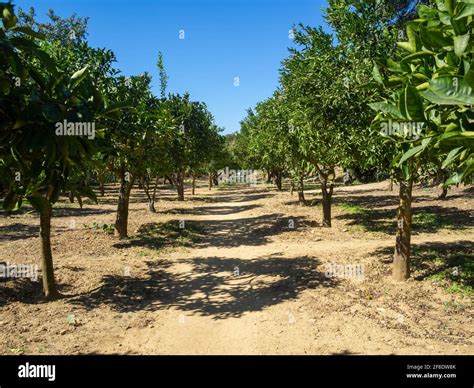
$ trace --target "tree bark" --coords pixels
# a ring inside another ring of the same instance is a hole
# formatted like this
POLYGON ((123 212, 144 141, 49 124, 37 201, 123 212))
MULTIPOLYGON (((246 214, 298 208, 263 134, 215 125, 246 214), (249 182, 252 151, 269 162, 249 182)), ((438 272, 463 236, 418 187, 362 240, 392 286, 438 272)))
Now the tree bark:
POLYGON ((178 197, 178 201, 184 201, 184 172, 179 172, 177 173, 176 174, 176 185, 178 197))
POLYGON ((331 182, 328 188, 328 175, 323 175, 325 174, 320 173, 321 186, 322 194, 323 219, 323 227, 331 227, 331 209, 332 201, 333 187, 333 183, 331 182))
POLYGON ((412 213, 412 209, 411 205, 412 201, 412 190, 413 182, 412 180, 406 181, 400 181, 399 198, 400 199, 397 218, 397 232, 393 265, 393 278, 398 281, 404 281, 410 277, 410 253, 411 235, 412 213))
POLYGON ((134 181, 135 177, 133 175, 130 182, 125 181, 125 169, 122 165, 121 170, 121 180, 119 197, 115 225, 115 235, 121 238, 128 238, 128 222, 129 204, 130 194, 134 181))
POLYGON ((209 173, 209 176, 208 187, 209 190, 210 192, 213 186, 212 173, 209 173))
POLYGON ((40 213, 40 227, 41 249, 42 279, 44 296, 49 300, 59 299, 60 295, 57 289, 54 274, 54 270, 51 246, 51 218, 52 210, 49 203, 45 203, 40 213))
POLYGON ((99 183, 100 196, 103 197, 105 196, 105 189, 104 182, 101 180, 99 183))
POLYGON ((148 211, 151 213, 156 213, 155 204, 155 200, 157 187, 159 182, 159 177, 156 178, 155 184, 152 193, 150 193, 150 180, 148 176, 147 176, 144 181, 144 190, 146 194, 148 201, 148 211))
POLYGON ((267 170, 267 172, 266 183, 268 184, 272 183, 272 175, 273 175, 271 170, 267 170))
POLYGON ((306 205, 306 202, 304 194, 304 180, 302 176, 299 180, 298 185, 298 199, 300 204, 306 205))
POLYGON ((275 184, 278 190, 281 191, 282 189, 282 173, 281 171, 277 171, 275 175, 275 184))
POLYGON ((438 197, 439 200, 445 200, 447 197, 448 192, 448 188, 444 186, 443 185, 442 190, 441 194, 438 197))
POLYGON ((196 179, 196 177, 193 173, 192 175, 192 195, 195 195, 196 179))

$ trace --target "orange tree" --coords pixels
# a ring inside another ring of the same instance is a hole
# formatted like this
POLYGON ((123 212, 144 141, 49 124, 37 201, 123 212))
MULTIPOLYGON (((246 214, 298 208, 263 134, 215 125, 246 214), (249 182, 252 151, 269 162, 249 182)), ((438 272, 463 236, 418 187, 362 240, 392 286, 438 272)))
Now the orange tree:
POLYGON ((387 89, 387 98, 369 105, 378 112, 373 123, 395 147, 392 165, 400 186, 397 231, 394 258, 393 275, 396 280, 406 280, 410 275, 410 258, 412 215, 412 186, 419 178, 419 172, 422 167, 433 160, 442 160, 442 168, 449 168, 453 171, 444 183, 448 185, 471 181, 474 168, 474 132, 473 128, 474 110, 474 76, 473 57, 474 47, 472 35, 474 24, 474 6, 471 1, 438 0, 434 6, 418 6, 418 18, 406 24, 406 40, 398 43, 400 50, 393 58, 382 61, 384 71, 374 70, 376 80, 387 89), (382 73, 388 73, 388 77, 382 77, 382 73))
MULTIPOLYGON (((0 29, 0 142, 0 180, 7 193, 3 202, 4 209, 10 210, 20 207, 25 198, 39 214, 40 221, 41 255, 43 290, 46 297, 52 299, 60 296, 55 283, 51 245, 51 226, 52 206, 58 199, 61 192, 67 187, 71 188, 71 177, 83 170, 84 163, 93 152, 95 132, 86 130, 87 126, 93 124, 98 114, 107 114, 103 101, 98 95, 93 81, 88 75, 87 66, 71 74, 62 71, 44 47, 44 36, 26 26, 18 26, 13 7, 10 3, 0 3, 0 13, 3 25, 0 29)), ((78 198, 83 195, 94 198, 94 192, 80 181, 76 181, 77 186, 73 188, 78 198)))

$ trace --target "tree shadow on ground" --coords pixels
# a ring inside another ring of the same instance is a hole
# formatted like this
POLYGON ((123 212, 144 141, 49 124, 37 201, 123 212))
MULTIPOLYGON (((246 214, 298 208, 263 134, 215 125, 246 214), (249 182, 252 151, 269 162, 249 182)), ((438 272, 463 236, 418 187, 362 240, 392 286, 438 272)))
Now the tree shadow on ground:
MULTIPOLYGON (((474 242, 466 240, 446 243, 436 242, 429 242, 421 244, 412 244, 411 251, 411 268, 414 279, 421 280, 434 277, 442 277, 454 282, 461 282, 465 286, 474 287, 474 242), (458 274, 453 273, 456 268, 458 270, 458 274)), ((382 261, 386 264, 391 263, 393 259, 394 246, 387 246, 376 250, 373 255, 378 257, 382 257, 382 261)))
MULTIPOLYGON (((473 216, 471 211, 463 210, 453 207, 429 206, 413 207, 412 234, 425 233, 437 233, 440 229, 463 230, 473 226, 473 216)), ((362 226, 365 231, 389 234, 394 234, 396 230, 396 223, 397 209, 379 209, 362 207, 359 203, 351 201, 353 199, 347 199, 339 203, 340 206, 346 207, 346 212, 334 218, 348 221, 348 225, 355 226, 362 226)))
POLYGON ((297 206, 310 208, 311 207, 316 207, 320 205, 321 203, 321 199, 316 196, 310 195, 306 195, 305 193, 305 199, 306 203, 303 203, 299 201, 297 197, 288 201, 284 202, 283 205, 288 206, 297 206))
POLYGON ((264 257, 251 260, 212 257, 191 259, 179 263, 190 264, 190 270, 185 273, 178 274, 167 271, 172 263, 165 261, 147 262, 148 269, 144 278, 138 278, 110 275, 104 277, 102 286, 90 293, 71 299, 69 303, 92 309, 106 304, 116 312, 153 311, 173 307, 185 312, 189 312, 218 319, 242 316, 245 312, 260 311, 267 307, 295 298, 303 291, 320 287, 335 287, 338 280, 326 278, 323 272, 318 271, 319 260, 309 257, 288 258, 280 256, 264 257))
POLYGON ((170 209, 165 211, 159 212, 166 214, 178 214, 201 215, 206 215, 210 214, 215 215, 225 215, 234 214, 242 212, 251 210, 262 207, 262 205, 242 205, 240 206, 205 206, 190 208, 182 208, 170 209))
POLYGON ((39 233, 39 226, 32 225, 20 223, 15 223, 7 225, 0 226, 0 241, 13 241, 26 239, 34 237, 38 237, 39 233))
MULTIPOLYGON (((28 304, 35 304, 50 303, 43 294, 43 290, 41 274, 41 270, 39 268, 37 278, 21 277, 7 277, 9 278, 0 277, 0 307, 5 306, 10 303, 18 302, 28 304)), ((64 283, 56 280, 56 285, 59 292, 66 299, 74 295, 74 285, 72 284, 64 283)), ((62 266, 63 269, 74 272, 84 272, 85 268, 74 266, 62 266)))
POLYGON ((62 206, 59 204, 53 208, 53 219, 56 217, 77 217, 93 215, 103 215, 108 214, 116 212, 111 209, 106 209, 92 208, 82 207, 84 208, 76 207, 62 206))
POLYGON ((46 301, 43 295, 42 285, 40 281, 35 281, 25 278, 0 278, 0 307, 9 304, 7 303, 19 302, 29 304, 45 303, 46 301))
POLYGON ((335 205, 348 204, 352 206, 356 206, 360 207, 369 208, 396 207, 400 201, 397 196, 382 195, 373 195, 373 191, 371 195, 365 195, 361 196, 355 195, 347 195, 348 193, 335 194, 333 198, 333 204, 335 205))
POLYGON ((266 193, 251 194, 247 194, 245 193, 244 195, 240 194, 230 195, 221 195, 221 193, 218 193, 215 198, 217 198, 217 202, 229 202, 233 203, 238 202, 250 202, 273 197, 277 194, 271 193, 264 192, 266 193))
POLYGON ((147 223, 140 226, 135 235, 131 236, 128 240, 123 240, 113 245, 114 247, 119 249, 137 247, 142 247, 152 249, 160 249, 166 247, 189 247, 193 246, 204 237, 206 232, 198 222, 194 221, 183 221, 183 225, 179 219, 162 223, 147 223))
POLYGON ((152 249, 157 249, 167 246, 183 246, 196 248, 213 247, 258 246, 268 243, 271 237, 287 232, 291 232, 299 226, 305 226, 305 217, 284 217, 280 214, 275 213, 269 215, 227 220, 211 220, 189 221, 184 220, 184 224, 180 224, 180 220, 174 220, 163 223, 149 223, 141 226, 135 235, 128 240, 113 245, 117 248, 146 247, 152 249))

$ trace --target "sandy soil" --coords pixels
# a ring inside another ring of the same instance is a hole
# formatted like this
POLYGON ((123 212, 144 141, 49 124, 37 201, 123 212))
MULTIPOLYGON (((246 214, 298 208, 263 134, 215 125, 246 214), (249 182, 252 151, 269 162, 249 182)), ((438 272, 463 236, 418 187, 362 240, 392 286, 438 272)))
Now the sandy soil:
MULTIPOLYGON (((7 354, 426 354, 474 354, 472 298, 466 294, 449 292, 446 286, 430 276, 438 270, 435 258, 458 254, 474 258, 473 188, 453 190, 447 202, 437 200, 438 189, 415 189, 415 210, 440 214, 442 222, 435 227, 429 223, 415 230, 413 237, 413 278, 405 283, 394 283, 390 276, 394 237, 394 217, 398 193, 387 191, 387 182, 336 188, 332 229, 321 228, 321 205, 299 206, 295 196, 266 187, 228 188, 209 192, 203 183, 193 198, 188 194, 186 202, 176 202, 174 191, 167 187, 161 187, 156 214, 147 213, 143 195, 138 189, 133 192, 129 224, 130 240, 120 240, 100 229, 90 228, 94 224, 113 224, 117 191, 111 186, 97 206, 87 202, 83 209, 65 202, 58 204, 53 222, 53 252, 60 291, 70 297, 47 304, 41 299, 41 283, 23 279, 0 281, 0 354, 7 354), (364 278, 327 277, 326 272, 330 263, 362 266, 364 278), (150 233, 157 224, 184 226, 182 238, 157 239, 150 233), (349 211, 344 203, 368 209, 369 216, 349 211)), ((29 210, 0 218, 0 260, 12 263, 39 263, 38 219, 29 210)), ((306 198, 317 201, 318 191, 309 191, 306 198)))

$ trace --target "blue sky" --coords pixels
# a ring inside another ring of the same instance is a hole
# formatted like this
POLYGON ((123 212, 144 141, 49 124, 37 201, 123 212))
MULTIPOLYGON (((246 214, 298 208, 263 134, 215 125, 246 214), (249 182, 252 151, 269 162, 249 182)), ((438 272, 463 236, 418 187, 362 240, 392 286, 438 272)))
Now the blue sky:
POLYGON ((106 47, 114 51, 118 60, 117 66, 124 75, 134 75, 146 71, 152 74, 155 94, 159 94, 158 72, 156 66, 158 50, 163 52, 165 66, 169 77, 168 92, 190 92, 192 99, 206 102, 218 125, 226 128, 225 134, 239 130, 239 122, 245 115, 246 110, 271 95, 278 82, 278 69, 290 46, 289 31, 293 24, 325 25, 322 16, 322 9, 327 4, 325 0, 139 0, 132 1, 120 0, 20 0, 13 3, 24 9, 34 6, 39 20, 44 20, 47 9, 52 8, 58 15, 66 17, 74 13, 83 16, 89 16, 89 42, 94 47, 106 47), (235 77, 239 78, 240 86, 234 86, 235 77), (184 30, 184 39, 180 39, 179 30, 184 30))

